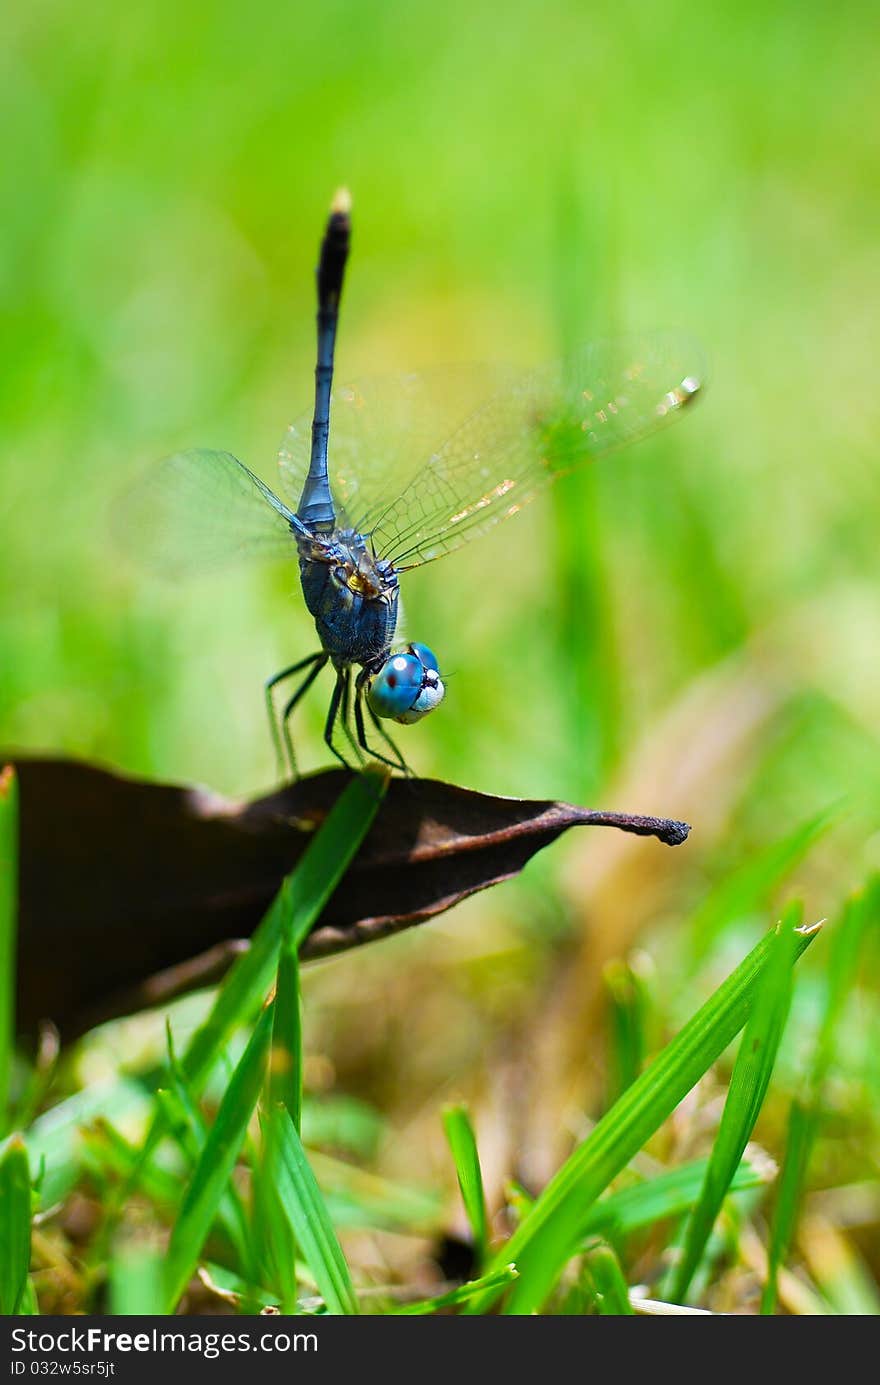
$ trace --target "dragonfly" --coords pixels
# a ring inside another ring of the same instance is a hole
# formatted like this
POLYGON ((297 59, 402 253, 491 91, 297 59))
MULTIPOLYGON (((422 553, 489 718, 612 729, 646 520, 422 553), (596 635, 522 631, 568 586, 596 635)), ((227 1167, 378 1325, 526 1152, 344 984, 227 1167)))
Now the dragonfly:
POLYGON ((297 776, 291 721, 296 709, 328 663, 336 676, 323 730, 327 748, 349 769, 360 767, 371 757, 407 774, 411 772, 386 724, 414 724, 442 704, 446 691, 438 660, 427 644, 397 640, 402 576, 452 552, 515 514, 563 475, 648 435, 676 418, 701 392, 699 353, 689 339, 670 333, 589 343, 564 360, 526 373, 485 366, 464 366, 388 377, 333 389, 334 359, 341 292, 351 237, 350 200, 341 193, 330 207, 317 268, 317 355, 314 408, 289 426, 280 447, 278 494, 229 452, 197 449, 168 456, 135 491, 135 505, 126 507, 126 540, 169 573, 249 557, 297 559, 303 600, 315 623, 320 648, 265 680, 265 699, 281 773, 297 776))

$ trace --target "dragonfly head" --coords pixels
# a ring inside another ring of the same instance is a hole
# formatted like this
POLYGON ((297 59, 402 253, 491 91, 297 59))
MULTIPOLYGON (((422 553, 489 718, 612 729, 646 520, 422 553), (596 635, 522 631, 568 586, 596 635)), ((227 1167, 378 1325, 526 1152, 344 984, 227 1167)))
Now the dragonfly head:
POLYGON ((445 695, 445 687, 439 675, 436 656, 424 645, 412 643, 403 651, 390 656, 370 682, 367 697, 370 708, 379 717, 392 719, 403 724, 410 724, 419 720, 441 703, 445 695))

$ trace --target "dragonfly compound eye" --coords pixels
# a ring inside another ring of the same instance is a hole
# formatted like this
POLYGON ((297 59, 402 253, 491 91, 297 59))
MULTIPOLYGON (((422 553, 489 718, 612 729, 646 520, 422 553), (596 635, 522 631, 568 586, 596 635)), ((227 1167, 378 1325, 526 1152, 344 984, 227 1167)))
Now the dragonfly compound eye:
POLYGON ((438 706, 445 696, 445 688, 439 676, 433 654, 425 646, 411 645, 407 652, 390 656, 370 685, 367 696, 370 707, 377 716, 392 719, 403 724, 413 723, 438 706))
POLYGON ((413 642, 408 645, 407 652, 413 655, 420 660, 425 669, 439 672, 439 666, 437 658, 431 649, 423 644, 413 642))

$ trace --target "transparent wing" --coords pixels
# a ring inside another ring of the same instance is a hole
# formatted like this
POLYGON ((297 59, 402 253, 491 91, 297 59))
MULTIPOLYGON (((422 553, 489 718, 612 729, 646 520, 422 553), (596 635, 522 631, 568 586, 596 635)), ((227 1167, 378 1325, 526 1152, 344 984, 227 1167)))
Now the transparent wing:
MULTIPOLYGON (((516 379, 516 372, 485 364, 433 368, 422 372, 383 375, 334 388, 331 399, 329 461, 331 488, 340 524, 367 531, 372 517, 382 512, 392 497, 398 496, 419 464, 423 465, 439 445, 485 402, 516 379)), ((297 510, 309 464, 312 413, 308 410, 290 425, 279 448, 280 490, 291 510, 297 510)))
POLYGON ((678 337, 657 335, 643 340, 593 343, 557 365, 508 383, 472 413, 426 462, 396 498, 370 513, 365 529, 371 532, 376 552, 402 569, 425 563, 450 552, 516 512, 559 477, 577 466, 646 436, 673 419, 699 392, 702 371, 697 348, 678 337))
POLYGON ((290 528, 291 512, 263 483, 230 453, 198 449, 175 454, 158 463, 122 497, 115 510, 115 528, 125 551, 147 565, 173 576, 250 558, 295 558, 296 546, 290 528))

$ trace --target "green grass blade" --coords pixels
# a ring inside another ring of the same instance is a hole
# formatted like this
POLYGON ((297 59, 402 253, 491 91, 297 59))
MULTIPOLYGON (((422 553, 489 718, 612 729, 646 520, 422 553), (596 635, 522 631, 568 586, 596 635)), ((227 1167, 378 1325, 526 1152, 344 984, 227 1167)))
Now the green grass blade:
MULTIPOLYGON (((626 1166, 734 1038, 745 1023, 775 934, 768 933, 605 1115, 547 1185, 520 1226, 500 1251, 493 1268, 512 1261, 521 1272, 510 1299, 510 1311, 530 1313, 540 1307, 581 1235, 589 1210, 610 1182, 626 1166)), ((815 934, 815 930, 797 934, 799 954, 808 946, 815 934)), ((491 1300, 487 1293, 473 1302, 468 1311, 482 1311, 491 1300)))
POLYGON ((298 1312, 297 1245, 288 1221, 280 1204, 274 1170, 270 1165, 268 1142, 264 1139, 259 1155, 251 1163, 251 1224, 260 1281, 272 1287, 272 1303, 287 1315, 298 1312))
POLYGON ((616 960, 609 963, 604 969, 603 980, 608 1002, 609 1030, 609 1055, 608 1102, 609 1106, 637 1078, 643 1066, 648 1048, 646 1029, 650 1001, 644 978, 627 962, 616 960))
MULTIPOLYGON (((266 1107, 270 1110, 279 1104, 287 1110, 299 1136, 301 1131, 303 1080, 302 1030, 298 951, 291 934, 291 921, 289 917, 285 924, 278 963, 272 1039, 267 1080, 266 1107)), ((268 1142, 264 1142, 260 1158, 255 1161, 252 1172, 253 1226, 261 1248, 261 1263, 266 1266, 271 1282, 278 1285, 278 1297, 283 1313, 297 1313, 296 1241, 281 1207, 270 1164, 268 1142)))
POLYGON ((81 1159, 81 1129, 99 1119, 120 1123, 140 1121, 150 1113, 151 1099, 142 1086, 127 1077, 91 1085, 67 1098, 38 1117, 28 1131, 27 1141, 33 1168, 45 1170, 40 1189, 42 1206, 50 1206, 61 1201, 69 1192, 79 1175, 81 1159))
POLYGON ((699 1265, 719 1212, 746 1147, 766 1095, 790 1005, 793 981, 793 968, 798 954, 800 910, 798 906, 789 906, 783 918, 766 961, 734 1066, 717 1137, 714 1144, 700 1196, 687 1224, 681 1258, 673 1273, 670 1297, 675 1301, 682 1302, 699 1265))
POLYGON ((488 1246, 488 1223, 482 1175, 474 1131, 466 1108, 460 1105, 447 1108, 443 1115, 443 1125, 453 1158, 466 1215, 471 1227, 478 1266, 483 1264, 488 1246))
POLYGON ((289 1113, 284 1106, 276 1106, 267 1113, 264 1132, 269 1152, 269 1162, 281 1206, 302 1253, 313 1275, 329 1313, 350 1315, 359 1313, 358 1303, 348 1268, 315 1177, 289 1113))
MULTIPOLYGON (((585 1235, 600 1234, 611 1237, 622 1237, 661 1221, 682 1215, 693 1206, 706 1176, 709 1159, 700 1159, 615 1192, 597 1202, 587 1216, 583 1229, 585 1235)), ((759 1188, 767 1183, 775 1171, 775 1166, 767 1157, 750 1159, 747 1154, 735 1173, 730 1189, 733 1193, 759 1188)))
POLYGON ((0 773, 0 1136, 8 1129, 8 1114, 15 1029, 17 900, 18 888, 18 782, 13 766, 6 766, 0 773))
POLYGON ((610 1246, 598 1245, 589 1250, 584 1257, 584 1268, 591 1281, 596 1304, 600 1315, 632 1315, 634 1311, 630 1303, 628 1288, 618 1258, 610 1246))
POLYGON ((40 1311, 36 1291, 34 1287, 32 1279, 27 1279, 18 1309, 19 1316, 39 1316, 40 1311))
MULTIPOLYGON (((171 1081, 171 1088, 156 1093, 165 1115, 167 1126, 190 1167, 194 1169, 200 1159, 208 1138, 208 1130, 196 1098, 187 1081, 186 1075, 176 1055, 170 1023, 166 1022, 168 1057, 168 1070, 171 1081)), ((218 1218, 235 1252, 242 1270, 249 1278, 254 1276, 255 1262, 252 1251, 249 1225, 238 1191, 230 1184, 223 1193, 218 1210, 218 1218)))
POLYGON ((128 1316, 143 1315, 162 1315, 164 1311, 162 1289, 162 1256, 155 1247, 147 1245, 132 1245, 116 1251, 111 1259, 109 1269, 110 1315, 128 1316))
POLYGON ((795 1100, 790 1107, 785 1155, 771 1227, 768 1254, 768 1276, 761 1297, 761 1314, 771 1314, 775 1311, 779 1273, 793 1240, 800 1202, 814 1142, 820 1125, 824 1088, 829 1071, 835 1066, 838 1022, 853 988, 866 935, 876 918, 878 897, 876 880, 870 880, 865 889, 849 899, 839 924, 830 933, 827 992, 805 1101, 795 1100))
POLYGON ((173 1311, 193 1271, 228 1184, 263 1083, 272 1027, 272 1007, 267 1007, 261 1015, 245 1051, 231 1079, 184 1197, 168 1248, 164 1279, 165 1312, 173 1311))
POLYGON ((194 1092, 201 1091, 213 1067, 236 1029, 251 1022, 252 1016, 264 1001, 273 981, 285 921, 294 907, 293 877, 287 877, 252 938, 248 950, 238 956, 220 986, 209 1015, 193 1036, 181 1058, 181 1064, 189 1085, 194 1092))
POLYGON ((516 1277, 516 1270, 512 1265, 461 1285, 447 1293, 413 1304, 406 1305, 395 1310, 394 1316, 415 1315, 425 1315, 465 1303, 478 1294, 487 1291, 499 1292, 504 1290, 516 1277))
POLYGON ((779 1273, 791 1243, 807 1166, 815 1135, 817 1123, 815 1110, 795 1101, 791 1106, 789 1115, 786 1148, 771 1228, 768 1256, 768 1276, 762 1292, 760 1311, 763 1315, 773 1314, 776 1305, 779 1273))
POLYGON ((827 992, 810 1079, 811 1101, 820 1102, 826 1077, 836 1060, 837 1029, 842 1013, 854 987, 866 935, 876 926, 880 912, 880 877, 873 877, 864 888, 848 900, 839 924, 831 931, 827 992))
POLYGON ((21 1135, 11 1135, 0 1149, 0 1315, 13 1315, 21 1311, 21 1306, 27 1283, 30 1257, 31 1215, 31 1188, 27 1149, 21 1135))
POLYGON ((203 1282, 237 1310, 259 1311, 263 1307, 278 1307, 278 1294, 258 1285, 251 1285, 227 1268, 207 1259, 200 1266, 199 1275, 203 1282))
MULTIPOLYGON (((94 1177, 111 1178, 118 1183, 127 1181, 138 1168, 141 1152, 108 1122, 98 1119, 92 1128, 81 1131, 82 1162, 84 1169, 94 1177)), ((176 1208, 180 1198, 181 1179, 178 1173, 154 1163, 139 1169, 138 1189, 164 1213, 176 1208)))
POLYGON ((286 926, 279 957, 269 1073, 269 1105, 284 1104, 298 1133, 301 1133, 303 1069, 301 1004, 299 975, 298 946, 292 935, 291 918, 286 926))
MULTIPOLYGON (((286 924, 297 947, 308 933, 356 853, 379 808, 388 783, 388 775, 372 768, 354 776, 340 795, 291 874, 285 880, 268 911, 253 935, 248 950, 237 959, 221 984, 208 1017, 193 1036, 180 1062, 190 1089, 198 1095, 235 1028, 250 1022, 272 984, 286 924)), ((142 1163, 148 1162, 161 1138, 164 1128, 162 1112, 157 1111, 142 1148, 142 1163)))
POLYGON ((240 1025, 247 1023, 267 993, 275 973, 285 926, 293 944, 297 948, 313 926, 358 849, 375 816, 387 788, 388 776, 371 768, 353 777, 331 810, 292 873, 286 878, 272 906, 253 936, 248 951, 237 958, 220 989, 207 1020, 194 1035, 182 1060, 190 1085, 198 1091, 231 1033, 240 1025))

